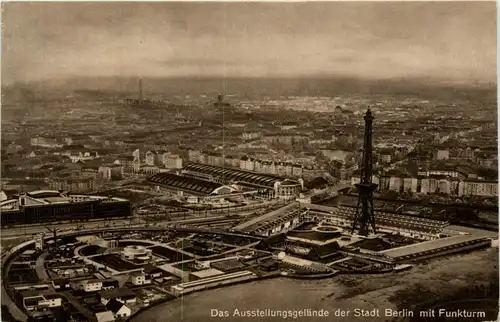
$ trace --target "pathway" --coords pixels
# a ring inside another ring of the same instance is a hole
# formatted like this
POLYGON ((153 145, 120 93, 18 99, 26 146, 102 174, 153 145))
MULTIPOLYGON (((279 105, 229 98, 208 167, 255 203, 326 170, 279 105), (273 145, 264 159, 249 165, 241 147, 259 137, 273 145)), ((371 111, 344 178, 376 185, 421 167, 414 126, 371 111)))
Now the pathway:
POLYGON ((49 252, 43 252, 37 259, 35 264, 35 268, 37 276, 41 281, 46 281, 50 280, 50 278, 46 270, 44 265, 45 261, 49 254, 49 252))

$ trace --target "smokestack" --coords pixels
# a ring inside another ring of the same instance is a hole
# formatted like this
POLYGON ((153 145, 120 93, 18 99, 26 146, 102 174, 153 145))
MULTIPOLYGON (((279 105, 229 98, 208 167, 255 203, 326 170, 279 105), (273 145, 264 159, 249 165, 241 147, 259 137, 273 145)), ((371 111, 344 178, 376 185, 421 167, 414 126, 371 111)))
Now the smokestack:
POLYGON ((143 99, 143 85, 142 78, 140 78, 139 81, 139 100, 142 101, 143 99))

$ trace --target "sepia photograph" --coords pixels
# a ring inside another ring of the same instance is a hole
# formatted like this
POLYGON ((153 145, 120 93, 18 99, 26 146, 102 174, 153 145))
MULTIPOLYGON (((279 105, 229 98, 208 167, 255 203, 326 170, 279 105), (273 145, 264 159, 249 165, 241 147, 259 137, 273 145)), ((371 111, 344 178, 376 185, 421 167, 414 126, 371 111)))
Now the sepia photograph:
POLYGON ((0 162, 1 322, 65 321, 98 322, 280 322, 416 322, 499 321, 499 259, 497 59, 497 6, 495 1, 94 1, 72 2, 4 1, 1 5, 1 157, 0 162))

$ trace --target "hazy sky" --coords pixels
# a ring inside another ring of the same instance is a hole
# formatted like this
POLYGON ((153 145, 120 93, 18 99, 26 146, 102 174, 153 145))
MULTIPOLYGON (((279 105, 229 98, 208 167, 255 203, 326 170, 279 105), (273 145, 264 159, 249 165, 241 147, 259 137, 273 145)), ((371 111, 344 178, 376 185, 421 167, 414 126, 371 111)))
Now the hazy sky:
POLYGON ((363 78, 428 77, 432 79, 459 82, 496 82, 496 8, 494 2, 392 3, 343 2, 331 3, 314 3, 32 3, 3 3, 2 58, 2 79, 4 83, 72 76, 187 76, 192 75, 215 76, 351 76, 363 78))

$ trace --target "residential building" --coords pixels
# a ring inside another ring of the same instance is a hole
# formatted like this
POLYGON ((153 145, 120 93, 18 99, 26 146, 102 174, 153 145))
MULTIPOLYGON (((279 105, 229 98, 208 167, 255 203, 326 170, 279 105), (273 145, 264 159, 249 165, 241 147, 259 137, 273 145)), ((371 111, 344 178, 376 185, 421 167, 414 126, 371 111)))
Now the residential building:
POLYGON ((107 165, 104 165, 99 167, 98 171, 99 177, 107 181, 112 180, 120 180, 123 178, 124 172, 124 168, 122 165, 118 164, 111 164, 107 165))
POLYGON ((144 165, 139 168, 139 173, 143 175, 146 175, 151 176, 160 172, 160 168, 156 166, 144 165))
POLYGON ((471 147, 467 147, 465 151, 465 158, 469 160, 474 160, 475 158, 475 152, 471 147))
POLYGON ((302 165, 298 164, 292 164, 292 176, 297 177, 302 177, 303 173, 303 169, 302 165))
POLYGON ((430 183, 428 178, 422 178, 420 182, 420 193, 425 194, 429 194, 430 192, 430 183))
POLYGON ((59 148, 64 146, 63 142, 56 139, 57 138, 41 137, 37 137, 31 138, 31 146, 36 146, 46 148, 59 148))
POLYGON ((115 318, 113 312, 109 311, 105 311, 103 312, 97 312, 96 315, 95 313, 97 322, 114 322, 115 320, 115 318))
POLYGON ((7 194, 3 191, 0 191, 0 202, 2 202, 8 199, 8 198, 7 194))
POLYGON ((297 128, 297 125, 295 124, 283 124, 285 125, 280 125, 280 129, 283 131, 286 131, 297 128))
POLYGON ((102 289, 104 290, 108 290, 112 289, 117 288, 119 287, 119 283, 118 280, 111 279, 107 279, 102 281, 102 289))
POLYGON ((86 151, 85 152, 79 151, 71 151, 69 152, 65 152, 60 155, 63 155, 69 157, 73 163, 78 163, 76 162, 82 161, 83 162, 93 160, 97 158, 99 158, 99 156, 98 152, 94 152, 86 151))
MULTIPOLYGON (((433 168, 432 168, 428 171, 423 171, 422 174, 426 176, 443 176, 450 177, 458 179, 464 179, 468 177, 468 173, 466 173, 462 170, 457 168, 456 169, 449 167, 435 167, 433 168)), ((420 171, 419 174, 421 173, 420 171)))
POLYGON ((52 283, 54 290, 59 291, 67 290, 71 289, 70 279, 57 279, 56 280, 52 280, 52 283))
MULTIPOLYGON (((353 186, 360 183, 361 181, 360 175, 358 173, 357 175, 353 175, 351 178, 351 185, 353 185, 353 186)), ((373 175, 372 178, 372 183, 379 185, 380 181, 380 180, 377 176, 373 175)))
POLYGON ((106 309, 112 312, 113 312, 114 317, 117 319, 121 318, 121 319, 129 317, 131 314, 131 309, 124 304, 113 299, 109 301, 106 305, 106 309))
POLYGON ((437 189, 438 193, 443 194, 449 195, 451 192, 451 182, 444 178, 441 179, 439 179, 437 183, 437 189))
POLYGON ((138 172, 140 167, 140 161, 137 157, 137 159, 133 156, 124 156, 117 159, 114 164, 123 166, 123 173, 125 174, 129 174, 138 172))
POLYGON ((272 134, 270 135, 265 135, 263 139, 264 139, 265 142, 273 144, 293 145, 298 144, 308 144, 309 142, 309 138, 307 135, 299 134, 272 134))
POLYGON ((263 135, 259 132, 246 132, 241 135, 241 136, 243 140, 252 140, 260 138, 263 135))
POLYGON ((245 156, 240 159, 239 164, 240 169, 245 170, 251 171, 255 171, 255 164, 254 160, 246 156, 245 156))
POLYGON ((438 160, 448 160, 450 157, 450 151, 447 149, 439 149, 438 151, 437 149, 436 158, 438 160))
POLYGON ((381 154, 380 157, 380 162, 385 164, 389 164, 391 162, 392 158, 391 154, 381 154))
POLYGON ((65 145, 72 145, 73 143, 73 139, 70 137, 65 137, 64 140, 63 139, 65 145))
POLYGON ((81 176, 64 178, 60 178, 54 179, 49 182, 49 186, 51 190, 61 191, 66 191, 74 193, 90 193, 96 191, 96 180, 92 175, 87 176, 83 175, 81 176))
POLYGON ((169 169, 182 169, 183 165, 183 160, 177 155, 167 152, 162 155, 162 162, 165 167, 169 169))
POLYGON ((146 165, 151 166, 155 166, 156 160, 157 160, 157 156, 156 152, 151 151, 147 151, 145 155, 145 161, 146 165))
POLYGON ((151 284, 151 280, 147 278, 146 274, 142 272, 132 272, 130 275, 131 279, 131 283, 134 285, 140 285, 151 284))
POLYGON ((458 191, 459 196, 471 196, 490 197, 494 197, 498 196, 498 181, 490 181, 476 180, 471 179, 459 182, 458 191))
POLYGON ((403 181, 401 177, 393 176, 390 177, 389 186, 389 190, 393 191, 400 192, 403 186, 403 181))
POLYGON ((201 161, 202 157, 201 158, 202 154, 201 151, 195 150, 189 150, 188 153, 188 159, 190 162, 203 163, 205 163, 201 161))
POLYGON ((24 308, 28 311, 35 311, 44 310, 52 308, 59 307, 62 305, 62 301, 61 297, 55 294, 48 294, 40 295, 39 293, 32 291, 26 291, 21 294, 22 301, 24 308))
POLYGON ((82 290, 86 292, 94 292, 102 290, 103 284, 102 280, 96 279, 90 279, 92 280, 87 280, 77 281, 71 282, 71 286, 73 290, 82 290))
POLYGON ((117 288, 108 290, 105 291, 99 292, 99 296, 103 305, 106 305, 109 301, 114 299, 115 300, 122 303, 127 304, 133 304, 137 302, 137 297, 135 293, 130 289, 126 288, 117 288))
POLYGON ((406 178, 403 178, 403 192, 407 193, 412 192, 412 178, 408 177, 404 177, 406 178))
POLYGON ((160 278, 164 275, 164 271, 161 269, 150 264, 147 264, 144 268, 144 273, 152 279, 155 279, 160 278))
POLYGON ((140 151, 139 149, 135 149, 132 153, 132 158, 133 156, 134 160, 140 160, 140 151))
POLYGON ((378 191, 384 192, 389 190, 390 182, 390 176, 386 175, 383 175, 379 177, 379 182, 378 191))
POLYGON ((89 164, 91 165, 83 164, 81 167, 81 171, 83 175, 88 176, 92 176, 92 177, 97 179, 99 174, 99 165, 95 165, 89 164))

